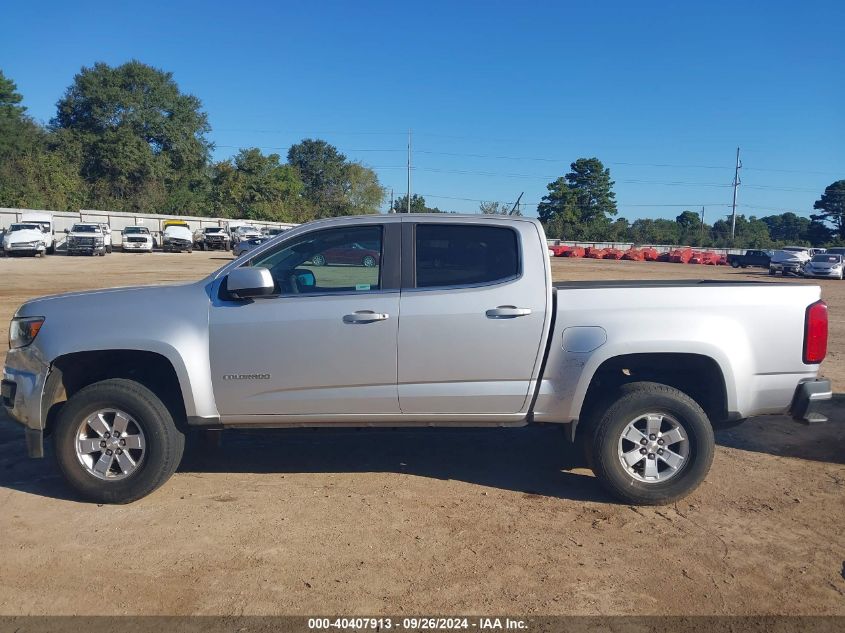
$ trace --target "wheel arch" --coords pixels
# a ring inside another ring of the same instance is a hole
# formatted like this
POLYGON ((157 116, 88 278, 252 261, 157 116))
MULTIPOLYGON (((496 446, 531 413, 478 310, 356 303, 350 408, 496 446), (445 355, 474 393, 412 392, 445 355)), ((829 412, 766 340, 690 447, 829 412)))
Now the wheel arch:
POLYGON ((191 410, 190 389, 186 375, 181 376, 171 359, 163 354, 154 351, 130 349, 108 349, 65 353, 53 360, 43 389, 41 401, 41 425, 47 435, 51 433, 60 410, 67 400, 84 387, 99 381, 114 378, 123 378, 133 380, 153 391, 169 409, 179 425, 185 423, 191 410))

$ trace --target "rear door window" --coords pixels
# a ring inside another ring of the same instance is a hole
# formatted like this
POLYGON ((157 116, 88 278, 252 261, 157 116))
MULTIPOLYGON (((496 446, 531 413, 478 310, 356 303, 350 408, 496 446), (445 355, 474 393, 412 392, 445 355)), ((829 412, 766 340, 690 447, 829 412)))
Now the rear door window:
POLYGON ((493 284, 517 278, 520 271, 520 253, 517 233, 511 228, 495 226, 420 223, 416 227, 415 252, 416 288, 427 288, 493 284))

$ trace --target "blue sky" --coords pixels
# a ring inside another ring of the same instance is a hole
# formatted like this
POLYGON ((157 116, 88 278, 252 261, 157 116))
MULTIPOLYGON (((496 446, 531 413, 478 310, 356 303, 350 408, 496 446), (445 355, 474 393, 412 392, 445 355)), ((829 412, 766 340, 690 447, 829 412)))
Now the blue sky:
POLYGON ((56 102, 80 68, 101 60, 114 65, 133 58, 173 72, 182 90, 198 95, 209 115, 216 158, 225 158, 241 147, 256 146, 285 155, 287 146, 305 137, 323 137, 352 158, 375 168, 383 184, 404 195, 407 129, 414 134, 413 190, 441 209, 475 212, 480 200, 513 201, 522 190, 526 203, 538 203, 549 181, 567 171, 569 163, 580 156, 597 156, 612 170, 621 217, 674 217, 684 208, 705 205, 708 222, 729 211, 735 147, 742 146, 741 212, 752 216, 791 210, 807 215, 825 186, 845 175, 845 2, 824 2, 578 2, 158 2, 128 3, 6 2, 3 10, 4 36, 0 42, 0 68, 17 83, 32 116, 45 122, 53 116, 56 102))

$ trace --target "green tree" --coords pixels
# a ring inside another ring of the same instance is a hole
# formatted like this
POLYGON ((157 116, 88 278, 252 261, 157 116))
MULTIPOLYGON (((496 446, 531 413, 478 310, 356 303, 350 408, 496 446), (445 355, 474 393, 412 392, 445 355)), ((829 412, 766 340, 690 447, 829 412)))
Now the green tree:
POLYGON ((565 175, 569 188, 575 193, 577 205, 583 222, 590 222, 597 219, 608 218, 617 214, 615 195, 612 189, 614 183, 610 178, 610 173, 598 158, 580 158, 571 164, 571 171, 565 175))
POLYGON ((370 214, 378 213, 385 196, 385 190, 379 182, 377 175, 373 170, 358 163, 352 162, 346 165, 344 171, 344 179, 342 185, 342 190, 345 203, 342 208, 342 214, 347 215, 370 214))
POLYGON ((303 196, 316 205, 334 206, 342 197, 343 185, 346 179, 346 156, 339 152, 337 148, 320 139, 305 139, 299 143, 292 145, 288 151, 287 157, 288 163, 297 169, 304 186, 303 196))
POLYGON ((479 205, 479 210, 482 214, 491 215, 518 216, 522 215, 521 211, 511 204, 498 202, 481 202, 479 205))
POLYGON ((571 164, 569 174, 546 185, 548 191, 538 206, 538 217, 546 226, 546 230, 550 237, 570 239, 601 239, 612 231, 610 217, 618 213, 609 172, 597 158, 581 158, 571 164))
POLYGON ((223 216, 259 220, 288 221, 303 221, 305 215, 301 195, 304 187, 295 168, 281 163, 279 154, 263 155, 259 148, 241 149, 233 159, 216 163, 212 169, 212 207, 215 214, 223 216))
POLYGON ((827 222, 833 226, 837 234, 840 239, 845 239, 845 180, 839 180, 826 187, 822 195, 814 204, 814 209, 822 212, 811 217, 812 219, 827 222))
POLYGON ((44 140, 43 132, 26 114, 26 108, 21 104, 23 97, 18 93, 16 84, 5 76, 0 69, 0 159, 6 159, 39 149, 44 140))
MULTIPOLYGON (((423 196, 416 194, 412 194, 411 199, 411 213, 444 213, 438 207, 428 207, 423 196)), ((393 211, 396 213, 407 213, 407 195, 394 199, 393 211)))
POLYGON ((210 127, 197 97, 182 93, 171 74, 134 60, 116 67, 101 63, 81 70, 58 103, 56 116, 51 123, 52 130, 69 132, 81 147, 80 173, 91 186, 95 203, 120 209, 142 211, 196 212, 196 208, 185 208, 181 205, 203 206, 207 185, 206 170, 211 144, 205 139, 210 127), (169 195, 175 191, 181 192, 175 200, 169 195))
POLYGON ((703 227, 699 213, 688 210, 684 210, 676 219, 679 229, 678 234, 680 243, 698 246, 702 244, 703 234, 703 227))

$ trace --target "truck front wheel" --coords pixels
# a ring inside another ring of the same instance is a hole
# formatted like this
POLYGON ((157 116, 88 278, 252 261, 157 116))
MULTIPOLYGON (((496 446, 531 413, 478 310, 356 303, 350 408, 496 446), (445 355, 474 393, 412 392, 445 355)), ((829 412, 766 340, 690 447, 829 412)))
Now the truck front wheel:
POLYGON ((85 387, 71 397, 61 410, 54 436, 56 458, 60 469, 69 485, 84 498, 99 503, 128 503, 147 495, 166 482, 179 465, 184 448, 184 435, 177 429, 170 411, 152 391, 137 382, 124 379, 108 379, 85 387))
POLYGON ((642 505, 660 505, 670 503, 687 495, 697 488, 709 471, 713 459, 715 441, 712 427, 705 413, 697 403, 681 391, 663 384, 647 382, 629 383, 620 390, 618 399, 606 410, 592 429, 591 447, 592 467, 595 474, 613 495, 627 503, 642 505))

